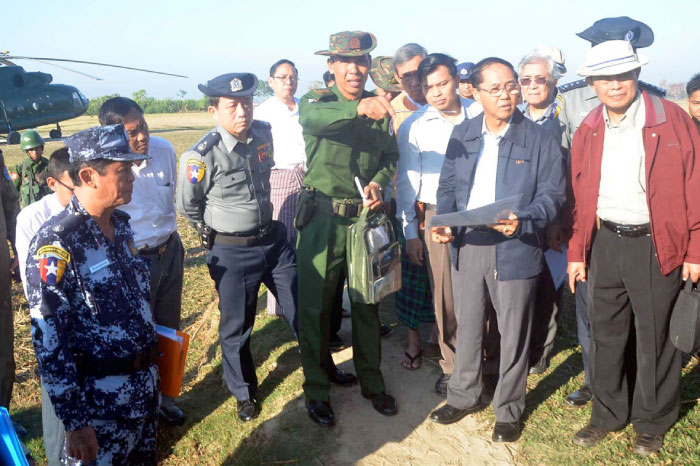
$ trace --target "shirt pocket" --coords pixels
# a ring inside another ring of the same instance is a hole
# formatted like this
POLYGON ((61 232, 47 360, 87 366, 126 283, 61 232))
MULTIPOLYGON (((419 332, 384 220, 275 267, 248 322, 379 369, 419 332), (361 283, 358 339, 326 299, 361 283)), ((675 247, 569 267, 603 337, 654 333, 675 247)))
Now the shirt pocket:
POLYGON ((236 168, 238 169, 229 170, 223 173, 219 178, 218 183, 221 188, 221 197, 224 202, 228 202, 247 201, 252 200, 253 196, 248 181, 248 176, 244 168, 236 168))

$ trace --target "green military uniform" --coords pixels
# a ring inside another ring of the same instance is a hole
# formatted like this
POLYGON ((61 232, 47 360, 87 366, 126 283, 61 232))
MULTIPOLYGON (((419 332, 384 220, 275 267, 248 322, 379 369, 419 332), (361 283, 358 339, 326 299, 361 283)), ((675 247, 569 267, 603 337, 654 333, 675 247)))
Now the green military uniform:
POLYGON ((48 165, 49 161, 45 157, 41 157, 36 162, 27 156, 21 165, 16 165, 12 174, 12 178, 14 186, 20 193, 20 203, 22 208, 38 200, 52 192, 46 183, 48 165))
MULTIPOLYGON (((299 284, 299 336, 305 380, 304 389, 307 399, 329 401, 329 380, 325 368, 329 367, 328 335, 330 314, 342 270, 347 272, 346 249, 348 227, 357 221, 362 201, 353 179, 358 176, 363 186, 373 181, 384 188, 393 177, 399 153, 395 138, 389 134, 389 118, 378 121, 359 116, 357 112, 359 100, 349 101, 335 85, 330 89, 311 90, 300 101, 299 112, 306 148, 308 169, 304 183, 317 201, 316 211, 309 223, 300 230, 297 249, 299 284)), ((364 395, 374 395, 384 391, 384 384, 380 369, 380 325, 377 305, 359 304, 352 302, 353 359, 364 395)), ((370 92, 364 92, 361 98, 374 97, 370 92)))
POLYGON ((0 406, 9 407, 15 375, 15 365, 13 349, 13 318, 11 302, 11 292, 10 259, 7 240, 14 244, 14 240, 16 225, 16 218, 19 211, 18 196, 10 180, 9 172, 5 166, 4 159, 0 150, 0 406))

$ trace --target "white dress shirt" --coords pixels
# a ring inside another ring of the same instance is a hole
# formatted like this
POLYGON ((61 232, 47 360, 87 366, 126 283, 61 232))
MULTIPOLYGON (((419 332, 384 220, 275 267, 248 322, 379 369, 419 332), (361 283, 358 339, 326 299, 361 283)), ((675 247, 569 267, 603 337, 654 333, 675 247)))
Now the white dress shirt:
POLYGON ((16 224, 16 235, 15 244, 19 265, 20 274, 26 297, 26 270, 25 270, 28 252, 31 241, 37 232, 46 221, 53 216, 61 212, 65 207, 60 204, 56 195, 52 193, 35 202, 30 204, 21 210, 17 217, 16 224))
POLYGON ((490 204, 495 202, 495 197, 499 146, 502 138, 510 126, 510 122, 505 126, 499 134, 495 134, 488 130, 484 117, 482 128, 482 141, 478 158, 476 164, 474 179, 470 193, 467 207, 467 211, 490 204))
POLYGON ((285 103, 273 96, 254 110, 254 119, 270 123, 273 138, 275 169, 294 169, 297 165, 306 163, 305 143, 302 134, 302 128, 299 122, 299 99, 294 98, 295 106, 291 112, 285 103))
POLYGON ((406 239, 418 238, 418 224, 415 212, 415 202, 420 201, 429 204, 435 204, 440 174, 447 146, 454 127, 466 118, 473 118, 483 111, 481 105, 470 99, 461 98, 461 114, 453 121, 446 118, 437 110, 429 105, 425 105, 403 122, 398 132, 398 143, 400 155, 398 165, 396 186, 397 218, 401 221, 404 235, 406 239))
POLYGON ((152 158, 142 161, 140 165, 132 165, 132 171, 135 177, 131 202, 117 208, 130 215, 130 225, 134 233, 134 245, 137 249, 155 247, 166 241, 177 228, 177 215, 174 199, 177 173, 176 162, 176 154, 174 148, 170 142, 162 138, 151 136, 149 144, 148 154, 152 158))
POLYGON ((638 225, 649 223, 649 214, 646 195, 646 186, 645 151, 642 131, 645 123, 646 116, 644 100, 639 93, 618 124, 611 123, 606 107, 602 109, 605 123, 604 145, 601 164, 601 174, 597 208, 597 215, 602 219, 622 224, 638 225))

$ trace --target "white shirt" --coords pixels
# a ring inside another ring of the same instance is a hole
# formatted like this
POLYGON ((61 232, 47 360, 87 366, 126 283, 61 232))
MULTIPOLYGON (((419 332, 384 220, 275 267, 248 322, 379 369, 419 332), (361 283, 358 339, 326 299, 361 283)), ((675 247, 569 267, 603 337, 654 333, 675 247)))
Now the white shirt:
POLYGON ((151 136, 149 144, 148 154, 152 158, 142 161, 140 165, 132 165, 132 171, 135 177, 131 202, 118 208, 130 215, 130 225, 134 233, 134 246, 138 249, 146 247, 155 247, 166 241, 177 228, 177 215, 174 199, 177 173, 176 164, 176 154, 174 148, 170 142, 162 138, 151 136))
POLYGON ((302 134, 302 128, 299 122, 299 99, 294 98, 295 106, 291 112, 285 103, 273 96, 254 110, 254 119, 270 123, 273 138, 275 169, 294 169, 297 165, 306 163, 305 143, 302 134))
POLYGON ((601 175, 597 209, 597 215, 602 219, 622 224, 638 225, 649 223, 649 215, 646 194, 645 152, 642 132, 646 117, 644 100, 639 93, 617 125, 611 122, 606 108, 602 109, 605 122, 604 144, 601 165, 601 175))
POLYGON ((56 194, 50 194, 33 203, 30 204, 21 210, 17 217, 16 224, 16 235, 15 244, 19 264, 19 268, 25 294, 27 297, 26 286, 26 270, 25 270, 28 252, 31 241, 37 232, 48 219, 66 209, 59 202, 56 194))
POLYGON ((507 131, 510 125, 510 121, 499 134, 495 134, 488 130, 484 117, 482 128, 482 141, 478 158, 476 164, 476 168, 467 206, 467 211, 490 204, 495 202, 495 195, 497 175, 499 145, 503 136, 507 131))
POLYGON ((415 201, 431 204, 435 204, 441 170, 448 143, 454 126, 462 122, 466 118, 473 118, 483 111, 481 105, 470 99, 461 98, 461 113, 454 122, 446 118, 436 109, 429 105, 425 105, 404 121, 399 129, 398 142, 400 156, 398 164, 396 185, 397 217, 402 223, 403 232, 406 239, 418 238, 418 225, 415 213, 415 201))

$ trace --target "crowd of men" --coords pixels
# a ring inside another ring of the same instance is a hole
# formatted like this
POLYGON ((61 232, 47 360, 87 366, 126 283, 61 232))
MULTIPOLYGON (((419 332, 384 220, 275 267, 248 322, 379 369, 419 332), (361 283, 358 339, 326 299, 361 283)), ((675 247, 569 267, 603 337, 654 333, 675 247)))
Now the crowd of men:
POLYGON ((71 136, 46 160, 39 133, 28 131, 20 141, 28 159, 9 172, 2 161, 0 235, 12 243, 18 263, 11 263, 5 240, 0 245, 1 405, 9 406, 14 372, 9 272, 18 268, 30 307, 33 341, 41 377, 44 440, 49 464, 155 464, 157 422, 182 423, 185 417, 172 398, 160 394, 155 325, 179 329, 184 255, 176 223, 177 210, 196 228, 205 249, 209 273, 218 293, 224 383, 237 400, 238 418, 245 423, 259 416, 258 383, 250 343, 261 283, 268 288, 268 311, 285 319, 299 344, 307 411, 312 421, 327 428, 336 424, 329 385, 360 386, 361 393, 381 415, 395 416, 400 408, 382 378, 379 305, 351 301, 352 348, 356 376, 336 368, 331 352, 342 317, 342 292, 349 269, 348 230, 366 209, 392 215, 402 244, 402 288, 394 297, 399 318, 409 330, 403 368, 416 370, 422 361, 421 323, 436 324, 432 339, 440 347, 442 373, 434 387, 447 401, 429 415, 435 423, 452 424, 492 403, 495 414, 494 442, 515 442, 521 435, 527 376, 546 371, 556 332, 561 297, 544 256, 547 249, 568 256, 569 287, 576 296, 577 331, 584 360, 585 383, 566 400, 575 407, 594 401, 590 422, 574 436, 574 444, 589 448, 632 421, 636 434, 633 450, 643 456, 656 453, 679 414, 681 355, 669 338, 669 315, 683 280, 700 280, 700 174, 694 163, 700 149, 700 74, 690 80, 687 91, 690 114, 663 98, 663 91, 638 79, 649 59, 638 51, 654 42, 648 25, 625 17, 602 19, 578 35, 592 44, 577 73, 585 79, 557 88, 557 82, 566 71, 564 52, 552 46, 538 46, 516 66, 496 56, 464 64, 414 43, 405 44, 391 57, 370 57, 378 42, 371 32, 348 31, 330 35, 329 48, 315 53, 327 57, 326 87, 295 98, 299 76, 293 61, 282 59, 271 65, 268 82, 275 95, 254 109, 258 77, 248 72, 227 73, 198 86, 209 100, 208 112, 217 124, 177 161, 172 144, 150 134, 142 110, 133 100, 117 97, 102 104, 98 125, 71 136), (436 216, 480 209, 511 201, 508 212, 484 224, 430 225, 436 216), (377 87, 375 94, 364 90, 369 75, 377 87))

